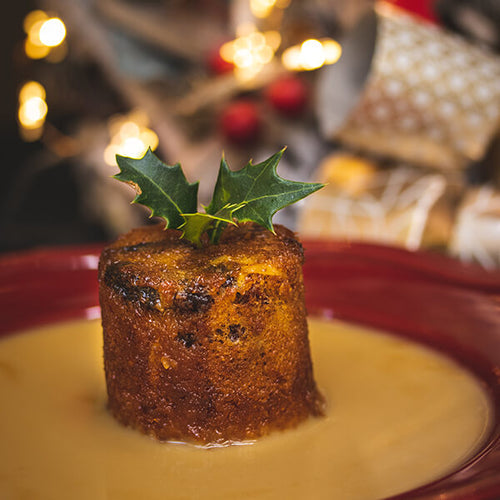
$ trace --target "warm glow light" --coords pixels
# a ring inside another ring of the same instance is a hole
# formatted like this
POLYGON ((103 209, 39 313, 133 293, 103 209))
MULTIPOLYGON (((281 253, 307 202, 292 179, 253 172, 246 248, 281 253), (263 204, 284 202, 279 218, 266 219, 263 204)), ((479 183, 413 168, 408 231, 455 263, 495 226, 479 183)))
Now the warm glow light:
POLYGON ((258 18, 265 18, 269 16, 274 8, 284 9, 288 7, 290 3, 290 0, 250 0, 250 8, 253 15, 258 18))
POLYGON ((235 52, 234 58, 234 64, 239 68, 248 68, 253 64, 254 60, 251 50, 247 49, 240 49, 235 52))
POLYGON ((30 43, 36 46, 43 46, 48 47, 47 45, 43 44, 41 40, 40 39, 40 31, 43 25, 46 21, 44 20, 40 20, 31 25, 31 26, 29 30, 27 39, 28 39, 30 43))
POLYGON ((235 65, 235 75, 238 79, 245 80, 252 78, 260 72, 265 65, 269 63, 272 59, 281 42, 281 37, 279 33, 275 31, 263 32, 254 31, 244 36, 241 36, 232 41, 226 43, 221 47, 220 52, 221 58, 235 65))
POLYGON ((278 49, 281 44, 281 35, 279 31, 268 31, 264 33, 264 34, 266 45, 270 46, 275 52, 278 49))
POLYGON ((27 35, 24 45, 26 55, 32 59, 41 59, 47 57, 50 62, 57 62, 63 59, 66 53, 65 45, 62 45, 66 36, 66 28, 62 20, 56 17, 50 17, 44 12, 40 10, 36 10, 31 12, 24 18, 23 27, 27 35))
POLYGON ((222 59, 227 62, 233 62, 235 53, 234 45, 233 42, 227 42, 222 45, 219 52, 222 59))
POLYGON ((43 132, 43 127, 48 108, 45 101, 46 93, 44 87, 36 81, 29 81, 23 85, 19 92, 19 100, 18 119, 20 126, 20 133, 23 139, 27 141, 34 141, 39 139, 43 132))
POLYGON ((336 63, 339 59, 342 53, 340 44, 333 40, 326 40, 322 42, 325 58, 325 64, 332 64, 336 63))
POLYGON ((41 97, 31 97, 20 104, 18 115, 19 121, 22 126, 26 128, 38 128, 43 122, 47 113, 47 104, 41 97))
POLYGON ((324 64, 326 58, 324 53, 322 44, 318 40, 310 39, 302 43, 301 48, 301 59, 303 67, 308 70, 316 69, 320 67, 324 64))
POLYGON ((126 121, 121 125, 119 133, 121 140, 125 140, 131 137, 138 136, 140 133, 140 129, 138 124, 132 121, 126 121))
POLYGON ((257 76, 260 71, 261 71, 262 67, 258 65, 253 65, 246 67, 234 67, 234 73, 237 79, 242 82, 247 82, 257 76))
POLYGON ((257 31, 248 35, 248 39, 249 41, 250 47, 254 48, 258 48, 264 46, 266 42, 266 39, 263 33, 257 31))
POLYGON ((272 10, 276 3, 276 0, 250 0, 250 8, 252 12, 256 17, 260 18, 264 18, 269 16, 272 10))
POLYGON ((19 102, 21 103, 33 97, 38 97, 45 100, 46 94, 44 87, 39 83, 35 81, 27 81, 22 87, 19 92, 19 102))
POLYGON ((310 39, 305 41, 300 45, 290 47, 283 52, 282 57, 282 62, 286 69, 295 71, 310 70, 316 69, 326 64, 333 64, 338 61, 341 55, 341 46, 335 41, 330 39, 320 40, 310 39))
POLYGON ((45 46, 35 44, 31 41, 29 37, 26 37, 24 46, 26 55, 31 59, 41 59, 47 56, 50 52, 50 48, 45 46))
POLYGON ((39 33, 39 38, 42 44, 49 47, 55 47, 61 44, 64 40, 66 36, 66 28, 62 20, 58 18, 54 17, 44 21, 40 28, 39 33))
POLYGON ((285 50, 282 55, 282 65, 289 70, 297 70, 301 68, 300 47, 294 46, 285 50))
POLYGON ((246 22, 239 24, 236 28, 236 36, 239 37, 243 37, 248 35, 256 31, 257 30, 256 25, 252 22, 246 22))
POLYGON ((149 129, 145 129, 140 133, 139 137, 143 143, 149 146, 152 150, 156 150, 157 146, 158 148, 159 140, 158 135, 153 131, 149 129))
POLYGON ((261 65, 265 65, 271 61, 274 55, 274 51, 273 50, 270 46, 266 45, 264 45, 256 50, 254 56, 257 63, 261 65))
POLYGON ((44 11, 40 10, 35 10, 28 13, 25 17, 23 23, 23 29, 28 35, 30 31, 35 23, 43 22, 48 19, 48 15, 44 11))
POLYGON ((139 158, 143 156, 147 149, 147 145, 143 143, 139 137, 128 137, 122 142, 120 150, 120 154, 126 156, 135 158, 139 158))
POLYGON ((153 151, 157 148, 159 141, 157 134, 153 131, 147 128, 148 120, 144 113, 138 111, 134 111, 124 116, 114 116, 109 120, 108 125, 111 137, 110 144, 104 149, 104 159, 106 163, 112 166, 116 166, 116 156, 117 154, 134 158, 141 158, 146 152, 149 146, 153 151))

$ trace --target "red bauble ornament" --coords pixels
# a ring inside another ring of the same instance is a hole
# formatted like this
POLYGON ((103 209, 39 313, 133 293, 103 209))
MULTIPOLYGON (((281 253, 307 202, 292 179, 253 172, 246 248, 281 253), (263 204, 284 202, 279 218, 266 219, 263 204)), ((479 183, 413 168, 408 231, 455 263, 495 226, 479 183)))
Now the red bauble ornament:
POLYGON ((247 100, 241 100, 230 103, 222 113, 220 119, 220 130, 227 139, 236 144, 242 144, 250 142, 257 138, 260 128, 260 116, 257 107, 254 102, 247 100))
POLYGON ((308 100, 308 89, 304 81, 296 76, 291 75, 279 79, 270 84, 265 91, 265 96, 270 105, 277 111, 283 114, 291 116, 300 114, 304 109, 308 100))

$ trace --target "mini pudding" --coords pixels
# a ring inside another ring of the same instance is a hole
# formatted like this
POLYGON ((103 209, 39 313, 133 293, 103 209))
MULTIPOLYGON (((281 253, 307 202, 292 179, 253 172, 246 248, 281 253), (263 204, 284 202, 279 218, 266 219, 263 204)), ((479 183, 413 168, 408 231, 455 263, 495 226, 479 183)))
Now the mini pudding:
POLYGON ((3 402, 0 417, 0 498, 68 499, 134 499, 201 498, 304 499, 374 499, 396 494, 424 484, 452 471, 474 453, 483 443, 491 424, 490 403, 478 380, 455 362, 429 349, 397 337, 343 323, 314 320, 309 322, 311 351, 316 381, 326 401, 325 418, 311 418, 291 430, 274 432, 247 445, 207 448, 191 445, 159 442, 119 424, 106 410, 106 394, 102 358, 102 334, 100 322, 83 320, 44 327, 3 339, 0 343, 0 396, 3 402))
POLYGON ((292 232, 277 224, 274 234, 258 224, 247 223, 225 228, 218 244, 198 248, 180 238, 180 231, 165 229, 161 224, 134 229, 103 249, 99 263, 99 300, 102 314, 104 367, 110 412, 122 424, 163 441, 180 441, 203 445, 216 445, 258 438, 277 430, 289 429, 314 416, 322 416, 323 401, 314 380, 310 354, 302 272, 303 248, 292 232))

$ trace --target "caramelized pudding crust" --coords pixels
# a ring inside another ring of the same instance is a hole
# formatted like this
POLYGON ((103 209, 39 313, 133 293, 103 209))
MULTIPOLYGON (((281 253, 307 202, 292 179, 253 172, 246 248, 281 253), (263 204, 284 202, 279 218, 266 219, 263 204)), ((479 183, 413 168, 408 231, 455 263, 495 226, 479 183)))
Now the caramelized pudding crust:
POLYGON ((226 228, 219 244, 197 249, 179 238, 179 230, 166 230, 160 225, 136 229, 121 237, 103 251, 99 265, 100 298, 104 339, 104 362, 110 410, 119 421, 161 440, 196 442, 202 444, 223 443, 257 438, 273 430, 293 427, 311 415, 320 415, 322 403, 313 378, 308 339, 302 274, 303 250, 292 232, 281 226, 275 226, 276 236, 254 223, 226 228))

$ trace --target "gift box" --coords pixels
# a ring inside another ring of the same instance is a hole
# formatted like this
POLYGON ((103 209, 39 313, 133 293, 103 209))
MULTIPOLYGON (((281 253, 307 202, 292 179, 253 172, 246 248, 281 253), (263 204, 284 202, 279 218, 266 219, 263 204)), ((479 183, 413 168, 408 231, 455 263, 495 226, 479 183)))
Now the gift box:
POLYGON ((381 1, 342 42, 343 56, 336 65, 322 68, 317 85, 317 111, 321 134, 327 139, 340 141, 346 145, 383 156, 443 170, 461 170, 471 162, 482 158, 493 135, 498 130, 500 115, 500 58, 439 27, 381 1))
POLYGON ((318 169, 317 180, 328 184, 313 196, 304 201, 298 223, 298 232, 304 237, 319 239, 330 239, 374 242, 402 246, 409 249, 428 248, 447 248, 452 228, 455 203, 461 188, 461 182, 456 176, 450 177, 439 173, 427 171, 407 165, 384 167, 374 161, 348 153, 335 153, 324 160, 318 169))

